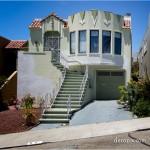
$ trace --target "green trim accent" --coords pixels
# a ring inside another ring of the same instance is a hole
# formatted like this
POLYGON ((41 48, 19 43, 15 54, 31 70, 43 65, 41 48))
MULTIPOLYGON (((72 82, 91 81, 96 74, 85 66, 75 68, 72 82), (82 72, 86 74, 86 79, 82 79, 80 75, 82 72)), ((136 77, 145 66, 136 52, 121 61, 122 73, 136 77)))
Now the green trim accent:
POLYGON ((81 21, 82 20, 83 20, 85 16, 85 10, 84 12, 80 12, 81 21))
POLYGON ((71 16, 72 24, 74 19, 74 14, 72 15, 71 16))
POLYGON ((111 20, 111 17, 110 12, 104 12, 105 16, 106 21, 107 20, 111 20))
POLYGON ((94 19, 95 20, 98 14, 98 10, 91 10, 92 15, 94 19))

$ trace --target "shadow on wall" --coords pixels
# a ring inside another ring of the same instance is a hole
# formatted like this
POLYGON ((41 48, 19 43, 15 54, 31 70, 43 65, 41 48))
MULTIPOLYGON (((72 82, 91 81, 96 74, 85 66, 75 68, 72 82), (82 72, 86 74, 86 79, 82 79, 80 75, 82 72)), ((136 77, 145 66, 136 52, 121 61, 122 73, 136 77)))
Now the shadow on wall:
POLYGON ((69 33, 69 31, 70 30, 67 29, 63 30, 64 36, 65 37, 67 38, 67 42, 69 42, 69 35, 68 37, 69 33))
POLYGON ((42 45, 42 30, 41 29, 39 30, 31 30, 30 35, 32 46, 36 46, 37 53, 39 50, 39 46, 42 45))
MULTIPOLYGON (((124 30, 124 35, 123 33, 125 45, 131 45, 131 33, 129 32, 125 32, 124 30)), ((123 29, 126 30, 128 29, 123 29)))

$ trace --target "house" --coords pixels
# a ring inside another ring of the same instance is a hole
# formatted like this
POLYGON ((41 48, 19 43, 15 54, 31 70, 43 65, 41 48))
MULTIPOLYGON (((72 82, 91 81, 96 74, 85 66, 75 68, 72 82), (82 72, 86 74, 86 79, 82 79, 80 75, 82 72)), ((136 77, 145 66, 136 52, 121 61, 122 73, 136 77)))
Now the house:
POLYGON ((17 58, 18 58, 17 54, 19 50, 22 50, 27 51, 28 47, 28 43, 27 40, 10 40, 4 37, 0 36, 0 75, 2 76, 6 76, 7 78, 7 80, 5 84, 1 87, 0 86, 0 90, 2 93, 3 98, 8 104, 8 105, 12 104, 13 99, 17 97, 17 58))
POLYGON ((149 18, 149 24, 146 31, 141 44, 140 47, 138 55, 139 67, 139 77, 142 78, 146 78, 147 75, 150 76, 150 60, 149 62, 150 58, 150 45, 149 47, 150 43, 150 15, 149 18))
POLYGON ((124 16, 103 11, 95 10, 90 10, 73 14, 66 19, 63 19, 53 13, 42 19, 34 19, 30 26, 29 51, 27 52, 18 51, 18 98, 22 98, 27 92, 36 97, 44 97, 44 99, 48 99, 48 95, 52 97, 55 101, 52 108, 66 108, 68 105, 69 99, 71 99, 71 108, 78 109, 93 99, 102 100, 118 99, 120 95, 118 90, 118 86, 125 85, 130 80, 131 74, 131 55, 132 51, 131 34, 131 15, 128 13, 124 16), (67 106, 65 105, 67 100, 67 106))

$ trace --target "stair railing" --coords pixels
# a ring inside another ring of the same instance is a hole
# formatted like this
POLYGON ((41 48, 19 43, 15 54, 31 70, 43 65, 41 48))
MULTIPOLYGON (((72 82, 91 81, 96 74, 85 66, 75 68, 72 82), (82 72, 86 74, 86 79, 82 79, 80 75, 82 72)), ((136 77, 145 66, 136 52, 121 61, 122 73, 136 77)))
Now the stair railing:
POLYGON ((60 62, 60 49, 51 49, 51 60, 56 62, 60 62))
POLYGON ((44 113, 47 109, 51 107, 51 94, 50 93, 46 93, 44 99, 42 106, 43 112, 44 113))
POLYGON ((69 115, 71 111, 71 95, 69 95, 67 102, 67 119, 69 119, 69 115))
POLYGON ((68 58, 66 58, 66 56, 62 53, 60 51, 60 63, 67 68, 68 68, 68 58))
POLYGON ((51 104, 52 106, 57 96, 58 92, 59 92, 63 82, 64 82, 64 81, 66 74, 66 68, 64 65, 63 71, 61 72, 63 72, 61 76, 59 77, 58 81, 55 86, 55 87, 52 92, 51 97, 51 104))
POLYGON ((81 104, 81 102, 83 95, 85 87, 88 77, 88 66, 86 64, 86 68, 85 73, 80 86, 79 91, 79 104, 81 104))

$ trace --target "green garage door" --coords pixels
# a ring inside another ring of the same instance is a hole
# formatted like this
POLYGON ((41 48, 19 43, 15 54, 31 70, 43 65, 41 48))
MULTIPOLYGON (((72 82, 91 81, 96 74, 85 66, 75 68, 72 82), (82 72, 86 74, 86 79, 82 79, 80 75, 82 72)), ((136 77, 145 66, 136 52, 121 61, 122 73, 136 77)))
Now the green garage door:
POLYGON ((97 71, 96 78, 96 99, 99 100, 117 100, 120 96, 119 89, 118 91, 118 86, 120 86, 124 85, 125 81, 124 83, 124 72, 112 72, 106 71, 108 72, 104 71, 106 72, 102 71, 104 72, 100 71, 97 71))

